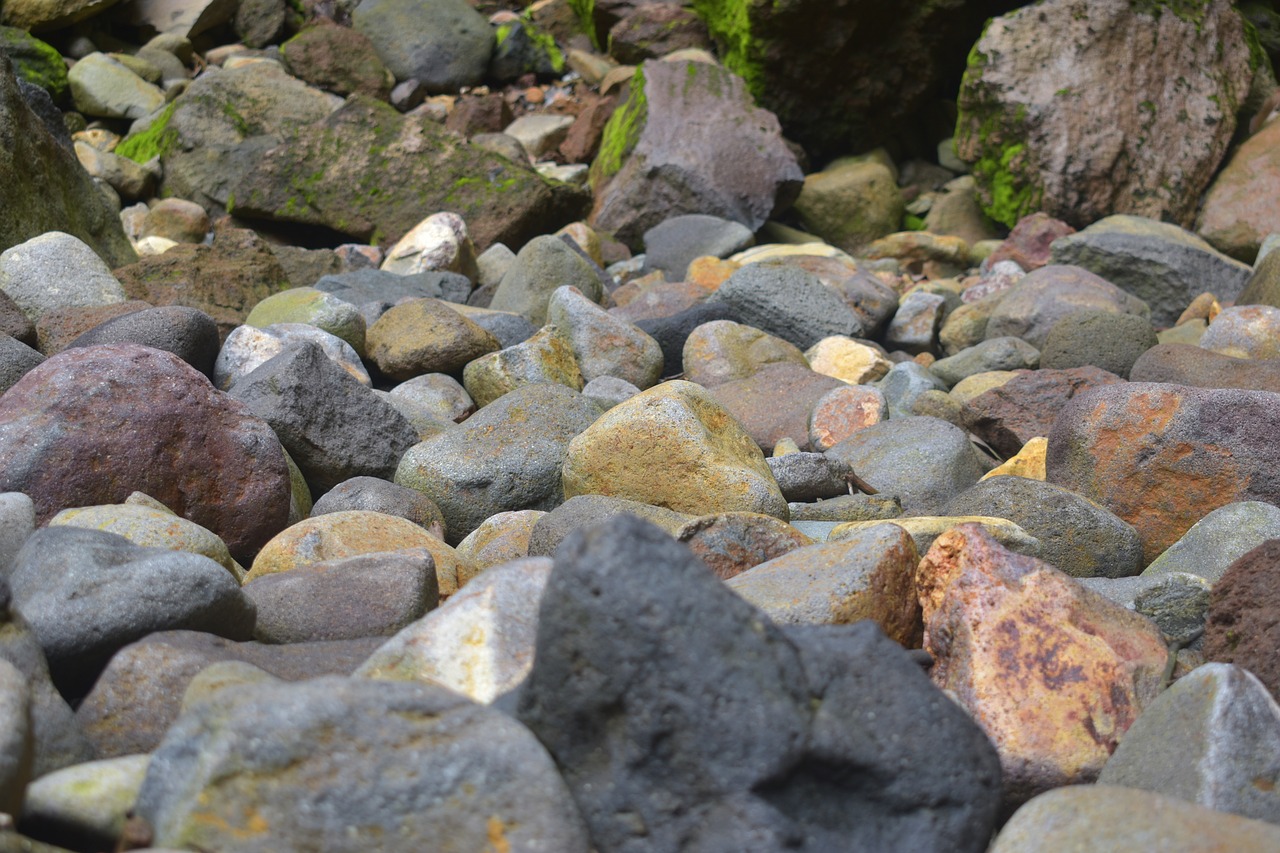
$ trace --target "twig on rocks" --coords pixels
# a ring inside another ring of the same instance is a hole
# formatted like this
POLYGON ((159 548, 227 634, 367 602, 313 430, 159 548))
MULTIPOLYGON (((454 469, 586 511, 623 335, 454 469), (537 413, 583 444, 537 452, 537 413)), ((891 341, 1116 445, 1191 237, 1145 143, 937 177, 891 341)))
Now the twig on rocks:
POLYGON ((878 494, 878 491, 868 484, 854 473, 850 471, 843 476, 849 488, 849 493, 854 494, 856 489, 868 495, 873 495, 878 494))

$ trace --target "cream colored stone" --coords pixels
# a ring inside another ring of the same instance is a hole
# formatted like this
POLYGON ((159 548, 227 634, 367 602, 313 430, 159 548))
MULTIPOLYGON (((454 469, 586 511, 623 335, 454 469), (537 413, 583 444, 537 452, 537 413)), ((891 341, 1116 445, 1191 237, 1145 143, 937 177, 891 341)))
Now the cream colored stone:
POLYGON ((982 516, 917 516, 894 519, 890 522, 878 521, 856 521, 843 523, 833 528, 828 536, 828 541, 835 542, 858 537, 866 530, 878 524, 891 523, 901 527, 913 540, 919 553, 925 554, 939 536, 961 524, 979 524, 1002 545, 1023 554, 1034 555, 1039 552, 1040 541, 1014 522, 1003 518, 982 516))
POLYGON ((873 347, 844 336, 832 336, 821 340, 804 353, 813 371, 856 385, 868 384, 881 378, 892 368, 892 363, 873 347))
POLYGON ((1027 441, 1018 453, 983 476, 982 480, 997 476, 1016 476, 1043 481, 1046 479, 1046 467, 1047 437, 1036 437, 1027 441))

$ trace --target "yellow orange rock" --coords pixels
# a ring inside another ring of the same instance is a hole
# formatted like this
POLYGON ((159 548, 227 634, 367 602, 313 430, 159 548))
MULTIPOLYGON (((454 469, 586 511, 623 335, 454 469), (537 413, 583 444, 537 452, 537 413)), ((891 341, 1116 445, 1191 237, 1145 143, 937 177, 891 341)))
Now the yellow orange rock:
MULTIPOLYGON (((902 528, 913 540, 919 553, 924 554, 942 534, 962 524, 970 523, 979 524, 1002 545, 1020 553, 1034 556, 1039 553, 1040 541, 1014 522, 1002 517, 972 516, 918 516, 894 519, 889 522, 902 528)), ((866 529, 886 522, 877 520, 847 522, 838 525, 829 532, 828 541, 833 542, 860 537, 866 529)))
POLYGON ((854 385, 866 384, 882 378, 892 367, 892 363, 874 348, 845 336, 830 336, 819 341, 804 353, 811 368, 817 372, 836 378, 854 385))
POLYGON ((529 540, 535 525, 547 512, 539 510, 519 510, 498 513, 488 518, 459 543, 456 550, 461 557, 467 561, 477 573, 488 567, 528 556, 529 540))
POLYGON ((1015 476, 1042 481, 1046 480, 1045 461, 1048 443, 1046 437, 1035 437, 1026 442, 1018 453, 983 476, 982 480, 998 476, 1015 476))

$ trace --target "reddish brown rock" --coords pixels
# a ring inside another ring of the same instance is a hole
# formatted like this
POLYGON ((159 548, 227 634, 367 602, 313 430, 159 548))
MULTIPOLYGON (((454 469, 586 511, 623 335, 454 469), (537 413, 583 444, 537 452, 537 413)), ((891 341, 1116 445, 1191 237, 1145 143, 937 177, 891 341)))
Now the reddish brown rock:
POLYGON ((1192 344, 1158 344, 1139 357, 1130 372, 1131 381, 1177 384, 1205 388, 1230 388, 1280 393, 1280 359, 1253 359, 1239 358, 1209 351, 1192 344))
POLYGON ((608 309, 610 314, 634 323, 644 320, 671 317, 705 302, 712 290, 692 282, 666 282, 659 273, 652 278, 648 276, 628 283, 618 288, 612 295, 616 307, 608 309))
POLYGON ((815 405, 811 413, 808 435, 813 451, 823 452, 835 446, 863 428, 879 423, 887 417, 887 403, 883 394, 877 387, 856 385, 835 388, 823 395, 815 405))
POLYGON ((925 649, 935 658, 930 678, 966 708, 995 744, 1001 758, 1007 803, 1018 803, 1051 788, 1094 780, 1126 731, 1158 691, 1168 652, 1158 628, 1149 620, 1090 591, 1045 562, 1006 550, 978 524, 962 524, 939 536, 918 566, 915 581, 923 611, 925 649))
POLYGON ((248 563, 260 547, 287 524, 291 482, 282 447, 269 426, 241 403, 216 391, 205 377, 170 353, 126 343, 70 349, 29 372, 0 399, 0 491, 22 491, 34 500, 39 525, 65 507, 121 503, 135 490, 152 496, 182 516, 220 535, 237 561, 248 563))
POLYGON ((560 153, 567 163, 590 163, 598 150, 603 130, 617 105, 617 95, 611 95, 604 97, 591 99, 576 117, 559 149, 560 153))
POLYGON ((513 121, 514 117, 510 107, 501 93, 492 93, 487 95, 479 96, 472 95, 463 97, 456 103, 445 122, 445 128, 469 137, 482 133, 499 133, 513 121))
POLYGON ((1047 480, 1101 504, 1136 528, 1142 541, 1145 562, 1153 560, 1206 514, 1231 502, 1254 500, 1280 504, 1280 395, 1264 392, 1131 382, 1097 388, 1076 397, 1064 407, 1048 436, 1047 480))
POLYGON ((1239 147, 1208 188, 1196 224, 1196 232, 1221 251, 1245 262, 1253 261, 1264 238, 1269 234, 1280 230, 1280 213, 1273 201, 1280 188, 1280 122, 1270 121, 1239 147))
POLYGON ((724 383, 708 390, 710 395, 736 419, 763 450, 771 450, 783 437, 790 437, 804 450, 809 449, 809 422, 811 414, 818 401, 828 392, 844 385, 840 380, 817 373, 799 364, 784 363, 767 366, 748 378, 724 383))
POLYGON ((106 305, 84 306, 70 306, 50 309, 41 315, 35 326, 38 349, 47 356, 52 356, 62 351, 82 334, 111 319, 151 308, 149 303, 137 300, 106 305))
POLYGON ((1004 260, 1014 261, 1026 272, 1048 265, 1051 259, 1050 247, 1054 240, 1075 233, 1077 229, 1042 212, 1037 212, 1021 218, 1004 241, 988 258, 989 266, 1004 260))
POLYGON ((1234 664, 1250 671, 1260 679, 1274 697, 1280 697, 1280 599, 1280 539, 1272 539, 1246 553, 1231 564, 1212 590, 1204 637, 1204 652, 1207 660, 1234 664))
POLYGON ((753 567, 801 547, 813 544, 813 540, 790 525, 774 517, 757 513, 731 512, 701 517, 684 525, 675 536, 678 540, 685 543, 720 579, 729 579, 753 567))
POLYGON ((1076 395, 1092 388, 1125 382, 1122 378, 1098 367, 1087 366, 1060 370, 1019 371, 1017 375, 1004 384, 978 395, 964 404, 962 414, 965 426, 1007 458, 1017 454, 1025 443, 1032 438, 1046 436, 1064 405, 1076 395))

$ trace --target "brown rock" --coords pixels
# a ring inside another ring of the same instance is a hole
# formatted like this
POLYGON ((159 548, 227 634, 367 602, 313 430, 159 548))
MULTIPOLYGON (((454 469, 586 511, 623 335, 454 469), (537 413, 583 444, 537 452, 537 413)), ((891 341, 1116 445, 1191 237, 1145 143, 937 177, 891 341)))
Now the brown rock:
POLYGON ((1093 388, 1124 382, 1123 378, 1097 367, 1087 366, 1062 370, 1019 371, 1015 377, 997 387, 976 396, 963 405, 962 414, 965 426, 1006 458, 1016 455, 1026 442, 1035 437, 1047 435, 1063 406, 1075 395, 1093 388))
POLYGON ((808 433, 811 447, 814 451, 823 452, 845 440, 859 430, 880 422, 887 417, 887 401, 879 389, 869 386, 845 386, 831 389, 818 400, 811 413, 808 433))
POLYGON ((770 450, 784 436, 794 439, 802 450, 810 449, 808 436, 810 416, 818 401, 831 390, 845 386, 840 380, 817 373, 799 364, 784 363, 768 366, 747 378, 721 384, 709 390, 710 395, 740 423, 763 450, 770 450))
POLYGON ((1195 225, 1197 233, 1221 251, 1247 263, 1253 262, 1263 239, 1269 234, 1280 230, 1280 213, 1270 201, 1280 190, 1280 122, 1271 121, 1241 144, 1208 188, 1195 225))
POLYGON ((616 306, 608 309, 610 314, 633 323, 647 319, 656 319, 672 316, 704 302, 712 291, 700 284, 689 282, 666 282, 661 273, 657 273, 652 279, 648 276, 628 283, 617 289, 612 295, 616 306))
POLYGON ((1275 697, 1280 697, 1280 612, 1280 539, 1271 539, 1246 553, 1231 564, 1212 589, 1204 636, 1204 653, 1207 660, 1236 664, 1255 674, 1275 697))
POLYGON ((151 308, 149 303, 137 299, 108 305, 88 306, 70 306, 50 309, 41 315, 35 325, 37 348, 47 356, 56 355, 87 331, 111 319, 151 308))
POLYGON ((685 543, 721 580, 732 578, 753 567, 781 556, 798 548, 813 544, 813 540, 790 525, 774 517, 755 513, 731 512, 701 517, 684 525, 675 536, 678 540, 685 543))
POLYGON ((846 541, 811 545, 794 550, 749 569, 730 580, 728 586, 780 624, 849 624, 864 618, 874 620, 890 638, 907 648, 919 648, 921 633, 921 612, 915 589, 914 571, 919 558, 914 542, 901 527, 891 524, 874 524, 846 541))
POLYGON ((280 52, 291 73, 310 85, 343 96, 358 94, 384 101, 388 100, 396 79, 382 62, 368 38, 353 28, 322 24, 305 29, 281 45, 280 52))
POLYGON ((469 95, 461 97, 455 104, 445 122, 445 128, 469 137, 482 133, 499 133, 511 123, 514 117, 510 107, 502 93, 492 93, 485 95, 469 95))
MULTIPOLYGON (((1103 310, 1149 317, 1150 310, 1146 303, 1095 274, 1080 267, 1054 264, 1043 267, 1029 274, 1008 290, 988 298, 993 300, 984 331, 985 339, 1012 336, 1019 337, 1039 349, 1044 347, 1049 331, 1061 320, 1071 314, 1083 310, 1103 310)), ((985 299, 968 307, 979 312, 986 307, 985 299)))
POLYGON ((1193 345, 1169 343, 1156 346, 1144 353, 1135 363, 1130 373, 1131 381, 1177 384, 1205 388, 1230 388, 1280 393, 1280 359, 1244 359, 1212 352, 1193 345))
POLYGON ((1076 397, 1065 406, 1048 435, 1047 480, 1101 504, 1136 528, 1142 541, 1145 563, 1153 560, 1206 514, 1229 503, 1251 500, 1280 504, 1280 470, 1275 457, 1280 443, 1280 396, 1268 392, 1192 388, 1184 386, 1131 382, 1100 387, 1076 397))
POLYGON ((396 380, 405 380, 428 373, 458 373, 469 362, 485 354, 498 351, 501 345, 496 337, 440 300, 432 299, 416 299, 394 306, 384 313, 368 330, 366 340, 368 355, 383 373, 396 380))
POLYGON ((696 13, 677 4, 663 3, 649 3, 637 6, 633 12, 626 16, 609 30, 608 43, 609 54, 620 63, 636 65, 647 59, 657 58, 673 51, 689 48, 712 49, 706 26, 696 13))
POLYGON ((209 634, 190 631, 158 632, 117 652, 75 714, 101 759, 155 750, 171 724, 177 719, 186 687, 199 672, 213 663, 224 661, 245 661, 289 682, 331 674, 351 674, 386 638, 271 645, 249 642, 238 643, 209 634))
POLYGON ((685 378, 709 388, 732 381, 749 378, 768 365, 782 363, 797 364, 807 369, 809 365, 803 352, 793 344, 758 329, 728 320, 715 320, 696 327, 685 340, 682 356, 685 378))
POLYGON ((598 150, 603 129, 616 108, 618 99, 616 94, 598 98, 593 96, 578 114, 559 148, 560 155, 569 163, 590 163, 598 150))
POLYGON ((0 490, 26 492, 35 503, 38 525, 66 507, 121 503, 134 491, 146 492, 182 516, 220 535, 237 561, 245 562, 287 522, 290 486, 283 448, 269 426, 242 404, 216 391, 206 378, 171 353, 130 344, 116 344, 69 349, 28 373, 0 399, 0 490))
POLYGON ((1051 259, 1050 246, 1054 240, 1075 233, 1075 228, 1042 212, 1035 212, 1019 220, 1004 241, 988 258, 989 265, 1005 260, 1015 261, 1024 271, 1029 272, 1049 264, 1051 259))
POLYGON ((37 347, 37 338, 35 328, 30 319, 6 292, 0 291, 0 334, 6 334, 33 348, 37 347))
POLYGON ((1007 802, 1018 803, 1052 787, 1093 781, 1125 732, 1157 693, 1168 653, 1159 630, 1151 621, 1090 591, 1046 563, 1005 550, 980 525, 964 523, 939 537, 919 564, 915 579, 924 618, 924 647, 935 659, 930 678, 966 708, 995 744, 1001 758, 1007 802))

